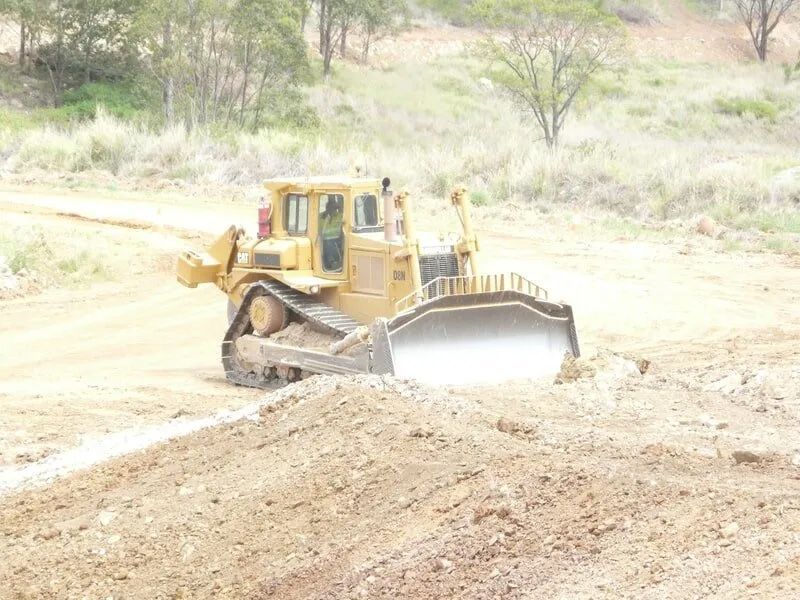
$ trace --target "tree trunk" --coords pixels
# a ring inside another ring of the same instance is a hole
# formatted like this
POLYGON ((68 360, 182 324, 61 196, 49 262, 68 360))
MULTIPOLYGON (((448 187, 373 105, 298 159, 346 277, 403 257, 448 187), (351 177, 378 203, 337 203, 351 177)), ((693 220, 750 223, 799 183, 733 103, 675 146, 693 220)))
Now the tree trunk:
POLYGON ((558 140, 560 127, 559 120, 559 107, 554 103, 551 108, 552 118, 550 125, 550 131, 548 147, 551 148, 555 148, 558 144, 558 140))
POLYGON ((248 40, 245 45, 245 58, 243 79, 241 95, 239 126, 243 128, 245 120, 246 98, 246 93, 249 81, 250 57, 251 42, 248 40))
POLYGON ((758 58, 762 62, 766 62, 767 54, 768 33, 767 30, 767 18, 763 16, 760 30, 759 41, 759 45, 757 49, 758 58))
POLYGON ((319 34, 319 51, 320 55, 324 56, 324 52, 326 27, 327 17, 326 19, 327 0, 319 0, 319 20, 318 24, 319 34))
MULTIPOLYGON (((162 95, 165 123, 167 127, 173 126, 174 120, 174 81, 172 73, 171 66, 168 65, 163 77, 162 90, 162 95)), ((168 18, 164 24, 162 35, 162 49, 163 53, 162 60, 165 58, 171 58, 172 54, 172 27, 171 22, 168 18)))
POLYGON ((368 58, 371 41, 371 34, 368 30, 364 35, 364 38, 362 46, 361 59, 362 64, 366 65, 368 62, 368 58))
POLYGON ((26 26, 23 20, 20 24, 20 38, 19 53, 18 64, 20 69, 24 69, 25 65, 26 39, 26 26))
POLYGON ((307 22, 308 15, 310 10, 310 6, 309 2, 305 1, 302 3, 301 14, 300 31, 304 35, 307 22))
POLYGON ((331 65, 333 53, 333 49, 330 44, 325 50, 323 57, 323 76, 326 80, 329 76, 331 71, 331 65))
POLYGON ((87 47, 84 53, 84 82, 88 84, 91 80, 91 47, 92 41, 87 42, 87 47))
POLYGON ((346 56, 346 41, 348 30, 348 25, 343 25, 341 30, 340 47, 340 56, 344 59, 346 56))
POLYGON ((55 11, 58 16, 56 23, 55 55, 54 62, 52 66, 47 61, 47 67, 53 91, 53 104, 55 108, 60 108, 63 104, 63 76, 65 67, 64 46, 64 14, 62 1, 58 0, 55 7, 55 11))

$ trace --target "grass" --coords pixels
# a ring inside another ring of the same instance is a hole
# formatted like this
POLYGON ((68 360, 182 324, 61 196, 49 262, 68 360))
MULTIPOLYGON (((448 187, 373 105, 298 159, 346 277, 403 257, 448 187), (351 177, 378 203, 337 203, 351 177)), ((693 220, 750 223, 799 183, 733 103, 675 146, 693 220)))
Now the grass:
POLYGON ((714 109, 723 114, 744 118, 762 119, 774 123, 777 121, 780 110, 773 102, 763 99, 741 98, 718 98, 714 100, 714 109))
POLYGON ((24 270, 36 274, 43 284, 73 286, 111 279, 112 275, 109 267, 100 254, 95 252, 89 240, 70 240, 68 244, 55 242, 42 227, 8 227, 0 230, 0 253, 14 274, 24 270))
POLYGON ((540 212, 597 210, 617 218, 651 221, 689 219, 703 211, 731 227, 769 231, 797 232, 800 182, 783 177, 800 162, 795 150, 800 144, 793 107, 800 103, 800 82, 785 84, 780 67, 767 65, 711 65, 647 59, 629 65, 625 71, 604 74, 585 89, 569 118, 560 150, 552 154, 544 146, 531 117, 522 117, 499 90, 481 81, 482 66, 465 54, 370 69, 338 62, 330 81, 309 88, 305 105, 298 102, 297 115, 313 108, 314 118, 300 117, 289 125, 276 123, 255 133, 154 128, 146 118, 138 118, 128 94, 100 88, 83 89, 72 98, 76 104, 96 102, 92 110, 71 121, 36 110, 29 114, 0 111, 0 151, 7 171, 26 174, 72 173, 71 181, 91 181, 103 172, 122 188, 139 182, 178 181, 201 186, 250 186, 269 176, 351 172, 356 166, 372 176, 390 175, 398 188, 407 188, 425 204, 447 196, 454 185, 464 185, 472 190, 476 204, 499 209, 510 203, 534 208, 540 212), (118 108, 104 109, 106 101, 118 108))

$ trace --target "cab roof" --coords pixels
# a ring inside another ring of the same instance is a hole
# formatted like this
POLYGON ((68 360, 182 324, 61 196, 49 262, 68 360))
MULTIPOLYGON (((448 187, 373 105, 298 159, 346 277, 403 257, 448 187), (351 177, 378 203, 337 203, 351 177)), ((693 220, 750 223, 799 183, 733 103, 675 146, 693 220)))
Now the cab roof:
POLYGON ((315 176, 307 177, 275 178, 264 180, 264 186, 273 191, 280 191, 286 189, 299 189, 304 190, 323 189, 380 188, 380 183, 379 179, 347 176, 315 176))

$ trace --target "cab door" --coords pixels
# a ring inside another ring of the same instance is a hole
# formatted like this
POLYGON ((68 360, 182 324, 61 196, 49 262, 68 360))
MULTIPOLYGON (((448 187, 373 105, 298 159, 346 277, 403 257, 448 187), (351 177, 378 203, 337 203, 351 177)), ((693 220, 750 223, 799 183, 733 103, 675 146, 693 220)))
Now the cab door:
POLYGON ((317 196, 315 222, 316 228, 314 262, 315 275, 328 279, 346 280, 349 266, 348 239, 347 233, 350 229, 349 200, 349 194, 343 190, 318 192, 317 196))

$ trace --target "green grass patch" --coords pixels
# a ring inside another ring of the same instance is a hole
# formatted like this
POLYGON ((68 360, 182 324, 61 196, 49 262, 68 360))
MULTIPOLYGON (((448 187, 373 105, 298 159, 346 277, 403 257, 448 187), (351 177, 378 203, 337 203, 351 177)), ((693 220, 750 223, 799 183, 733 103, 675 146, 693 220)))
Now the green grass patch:
POLYGON ((715 111, 722 114, 742 118, 748 117, 756 119, 766 120, 772 123, 776 122, 780 112, 779 107, 772 101, 765 99, 758 99, 738 97, 731 98, 717 97, 714 101, 713 106, 715 111))
POLYGON ((88 83, 65 93, 63 110, 73 117, 83 119, 95 118, 97 111, 97 106, 102 105, 107 112, 117 118, 131 120, 148 106, 142 96, 134 92, 132 86, 126 84, 88 83))

